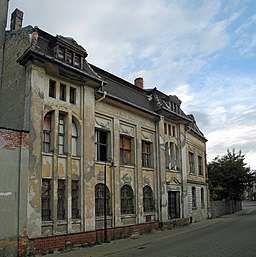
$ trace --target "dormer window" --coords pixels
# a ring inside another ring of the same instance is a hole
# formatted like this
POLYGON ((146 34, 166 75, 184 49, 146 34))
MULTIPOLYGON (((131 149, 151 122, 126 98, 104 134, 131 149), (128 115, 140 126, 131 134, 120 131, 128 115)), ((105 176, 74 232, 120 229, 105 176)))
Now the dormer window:
POLYGON ((66 54, 66 62, 71 65, 72 65, 72 53, 69 51, 67 51, 66 54))
POLYGON ((80 67, 80 57, 76 55, 75 54, 74 62, 74 66, 81 68, 80 67))
POLYGON ((86 50, 81 46, 77 44, 77 42, 72 38, 68 37, 64 37, 60 35, 57 35, 56 37, 52 39, 49 43, 49 47, 54 51, 55 58, 69 65, 71 65, 77 68, 82 69, 83 69, 83 61, 87 56, 86 50))
POLYGON ((64 60, 65 53, 65 49, 59 46, 58 49, 58 59, 63 60, 64 60))

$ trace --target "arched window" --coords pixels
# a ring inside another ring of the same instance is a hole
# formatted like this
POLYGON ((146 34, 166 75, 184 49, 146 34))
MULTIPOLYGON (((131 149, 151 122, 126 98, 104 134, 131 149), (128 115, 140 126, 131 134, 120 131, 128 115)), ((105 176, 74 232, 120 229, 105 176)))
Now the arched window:
POLYGON ((153 192, 151 188, 152 187, 146 186, 143 189, 143 202, 144 212, 153 212, 154 210, 154 201, 153 192))
MULTIPOLYGON (((101 183, 100 183, 95 186, 95 215, 98 216, 103 216, 104 214, 104 207, 105 189, 105 185, 101 183)), ((111 214, 110 209, 110 193, 108 187, 106 187, 106 211, 107 215, 109 215, 111 214)))
POLYGON ((123 185, 121 189, 121 214, 133 214, 135 212, 134 209, 134 196, 132 188, 128 185, 123 185))
POLYGON ((78 134, 77 127, 74 121, 72 121, 72 150, 71 148, 72 154, 73 156, 77 156, 78 154, 78 134))
POLYGON ((201 188, 201 207, 204 208, 204 190, 205 189, 201 188))
POLYGON ((196 188, 194 187, 192 187, 192 208, 195 209, 196 209, 196 188))
POLYGON ((43 143, 42 148, 43 146, 43 152, 50 152, 51 136, 51 113, 49 113, 44 117, 43 130, 43 143))

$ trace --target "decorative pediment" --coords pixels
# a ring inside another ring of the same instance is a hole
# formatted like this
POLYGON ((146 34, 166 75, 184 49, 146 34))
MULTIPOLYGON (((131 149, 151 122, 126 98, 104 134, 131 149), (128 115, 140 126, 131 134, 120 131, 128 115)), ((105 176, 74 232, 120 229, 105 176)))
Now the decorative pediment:
POLYGON ((175 185, 179 185, 182 183, 175 177, 171 177, 170 179, 165 182, 168 184, 175 185))
POLYGON ((149 141, 153 141, 153 133, 148 132, 146 131, 142 131, 142 139, 149 141))
POLYGON ((95 117, 95 127, 105 129, 110 130, 111 120, 100 117, 95 117))
POLYGON ((128 135, 132 137, 134 137, 134 127, 132 127, 127 125, 121 124, 120 127, 120 133, 123 134, 128 135))

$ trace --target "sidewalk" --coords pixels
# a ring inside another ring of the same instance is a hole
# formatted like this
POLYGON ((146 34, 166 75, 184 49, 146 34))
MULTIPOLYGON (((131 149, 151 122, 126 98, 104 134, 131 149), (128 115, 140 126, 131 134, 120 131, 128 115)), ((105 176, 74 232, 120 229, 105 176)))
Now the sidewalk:
POLYGON ((190 232, 204 228, 213 225, 222 221, 223 219, 221 216, 220 218, 210 219, 202 221, 197 223, 193 223, 188 226, 173 229, 169 230, 157 230, 150 234, 143 235, 139 235, 135 237, 123 239, 116 240, 109 243, 105 243, 91 247, 79 248, 74 248, 68 252, 62 253, 57 252, 53 254, 43 255, 46 257, 97 257, 109 255, 116 253, 120 253, 124 251, 128 251, 135 248, 142 248, 156 241, 190 232))

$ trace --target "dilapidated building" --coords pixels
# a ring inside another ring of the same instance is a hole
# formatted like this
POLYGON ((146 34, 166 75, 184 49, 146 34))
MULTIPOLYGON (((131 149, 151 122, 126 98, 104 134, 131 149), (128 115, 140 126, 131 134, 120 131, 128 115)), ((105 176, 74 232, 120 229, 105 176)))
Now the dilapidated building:
POLYGON ((1 35, 0 62, 2 67, 0 93, 0 203, 1 207, 0 238, 0 251, 7 253, 11 256, 15 250, 20 254, 46 252, 65 249, 68 245, 78 245, 120 237, 159 227, 168 227, 206 219, 208 215, 208 195, 206 163, 206 139, 197 126, 193 115, 186 115, 181 108, 181 102, 177 96, 167 95, 155 88, 147 89, 144 85, 142 77, 135 79, 134 84, 126 81, 86 61, 87 51, 73 39, 58 35, 54 36, 39 28, 30 26, 22 27, 23 13, 17 9, 13 12, 10 30, 5 30, 7 7, 7 0, 5 5, 1 1, 1 35))

